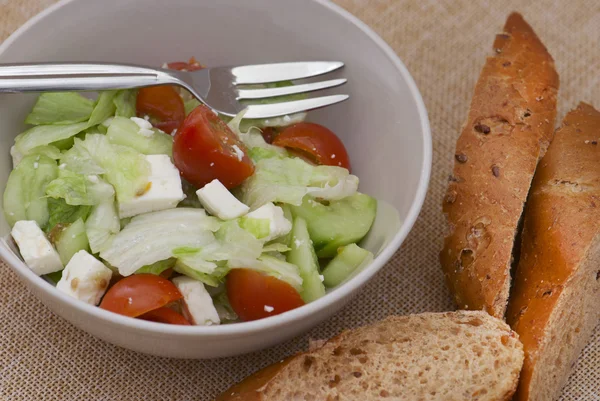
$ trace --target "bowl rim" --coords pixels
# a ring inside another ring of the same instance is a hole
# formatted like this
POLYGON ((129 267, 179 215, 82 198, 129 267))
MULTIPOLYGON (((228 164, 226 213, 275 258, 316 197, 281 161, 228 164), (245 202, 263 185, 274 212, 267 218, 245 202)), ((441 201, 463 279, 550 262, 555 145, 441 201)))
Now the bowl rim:
MULTIPOLYGON (((416 104, 422 129, 423 149, 423 160, 421 168, 418 187, 410 209, 400 228, 380 254, 361 272, 335 290, 323 297, 301 307, 282 314, 255 321, 213 326, 184 326, 161 324, 123 316, 77 300, 55 290, 51 284, 35 274, 7 247, 0 246, 0 257, 22 277, 27 278, 29 286, 34 286, 36 290, 46 292, 80 312, 87 313, 99 320, 109 321, 126 329, 164 335, 165 334, 189 337, 201 336, 206 338, 255 334, 262 331, 289 325, 296 321, 304 319, 353 294, 369 281, 391 258, 400 247, 413 227, 423 205, 428 189, 432 163, 432 142, 430 126, 427 111, 421 94, 414 80, 406 67, 391 47, 367 25, 347 10, 327 0, 310 0, 337 14, 354 25, 366 35, 381 49, 396 68, 405 81, 416 104)), ((78 0, 61 0, 42 11, 30 19, 9 36, 0 46, 0 56, 28 29, 65 6, 78 0)))

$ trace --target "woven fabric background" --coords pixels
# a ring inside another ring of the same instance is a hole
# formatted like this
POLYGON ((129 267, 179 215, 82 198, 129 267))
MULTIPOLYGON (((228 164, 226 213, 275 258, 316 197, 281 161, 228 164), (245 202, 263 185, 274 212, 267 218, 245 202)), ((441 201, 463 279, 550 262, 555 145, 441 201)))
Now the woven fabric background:
MULTIPOLYGON (((500 31, 508 12, 519 10, 532 25, 554 56, 561 79, 559 119, 581 100, 600 106, 600 2, 596 0, 556 0, 540 1, 504 0, 335 0, 368 24, 390 44, 409 68, 422 93, 430 115, 433 137, 434 157, 430 190, 420 217, 414 229, 401 249, 390 262, 343 311, 305 335, 265 351, 239 357, 207 361, 170 360, 134 353, 100 341, 55 316, 30 294, 6 265, 0 261, 0 400, 208 400, 242 377, 284 356, 305 348, 309 338, 328 338, 344 329, 368 323, 392 314, 450 310, 453 305, 443 281, 437 258, 444 226, 440 204, 451 167, 455 140, 467 111, 475 81, 492 44, 494 34, 500 31)), ((600 326, 591 343, 581 355, 562 397, 564 401, 600 400, 600 326)), ((50 0, 0 0, 0 42, 29 18, 54 2, 50 0)))

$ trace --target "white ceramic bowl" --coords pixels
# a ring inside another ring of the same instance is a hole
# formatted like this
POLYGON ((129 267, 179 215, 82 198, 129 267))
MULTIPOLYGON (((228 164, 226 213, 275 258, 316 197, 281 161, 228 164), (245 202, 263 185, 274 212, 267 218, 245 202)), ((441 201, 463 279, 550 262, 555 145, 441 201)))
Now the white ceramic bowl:
MULTIPOLYGON (((126 62, 160 66, 164 61, 184 60, 193 55, 204 64, 211 66, 306 60, 341 60, 347 64, 341 74, 349 79, 349 83, 337 91, 350 94, 350 101, 311 114, 311 119, 327 126, 340 135, 350 154, 354 172, 361 178, 361 191, 376 197, 380 201, 378 216, 371 232, 363 245, 376 254, 374 262, 351 280, 315 302, 284 314, 253 322, 207 327, 188 327, 165 325, 120 316, 69 298, 35 275, 5 246, 0 246, 0 255, 39 299, 53 311, 83 330, 111 343, 137 351, 163 356, 182 358, 207 358, 229 356, 264 348, 299 334, 334 314, 387 262, 400 246, 415 222, 426 194, 431 164, 431 138, 426 110, 419 92, 406 68, 387 44, 364 24, 344 10, 324 0, 255 0, 251 1, 213 0, 74 0, 60 2, 29 21, 0 46, 0 62, 80 61, 126 62)), ((2 193, 11 168, 9 150, 15 136, 23 130, 23 122, 35 99, 33 95, 0 95, 0 189, 2 193)), ((0 237, 8 236, 9 227, 0 212, 0 237)))

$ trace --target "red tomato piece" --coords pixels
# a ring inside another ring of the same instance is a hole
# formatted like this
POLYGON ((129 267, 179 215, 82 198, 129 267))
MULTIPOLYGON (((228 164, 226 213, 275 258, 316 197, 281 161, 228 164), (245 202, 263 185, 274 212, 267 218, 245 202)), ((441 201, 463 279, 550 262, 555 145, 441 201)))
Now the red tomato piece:
POLYGON ((150 311, 138 317, 141 319, 155 322, 162 323, 180 325, 191 325, 189 321, 185 317, 179 313, 168 307, 163 307, 150 311))
POLYGON ((256 271, 248 269, 232 269, 227 276, 226 283, 227 295, 230 303, 233 309, 240 318, 245 321, 257 320, 271 316, 277 315, 304 305, 304 302, 298 292, 289 284, 272 276, 268 276, 256 271))
POLYGON ((161 277, 166 279, 170 279, 174 272, 174 270, 173 268, 169 268, 161 273, 160 274, 161 277))
POLYGON ((194 71, 199 70, 205 68, 193 57, 187 62, 172 62, 167 64, 167 68, 176 70, 185 71, 194 71))
POLYGON ((100 307, 107 310, 130 317, 137 317, 153 310, 157 309, 182 298, 180 291, 167 279, 151 274, 136 274, 122 279, 109 289, 103 298, 100 307))
POLYGON ((173 154, 174 162, 184 178, 199 189, 216 178, 227 188, 233 188, 239 185, 254 172, 254 166, 248 155, 244 145, 221 119, 208 107, 201 105, 194 109, 185 120, 175 136, 173 147, 173 154))
POLYGON ((185 118, 185 109, 183 101, 180 95, 172 86, 165 85, 143 88, 139 90, 136 103, 136 114, 141 117, 148 115, 154 120, 153 125, 167 133, 171 133, 173 130, 178 129, 185 118))
POLYGON ((350 162, 348 154, 344 145, 340 139, 330 130, 323 126, 315 123, 302 122, 293 125, 286 128, 273 140, 273 144, 279 146, 302 152, 308 155, 317 162, 323 165, 338 166, 346 168, 350 171, 350 162))
POLYGON ((262 133, 263 138, 268 144, 272 144, 278 133, 277 129, 273 127, 266 127, 261 130, 261 135, 262 133))

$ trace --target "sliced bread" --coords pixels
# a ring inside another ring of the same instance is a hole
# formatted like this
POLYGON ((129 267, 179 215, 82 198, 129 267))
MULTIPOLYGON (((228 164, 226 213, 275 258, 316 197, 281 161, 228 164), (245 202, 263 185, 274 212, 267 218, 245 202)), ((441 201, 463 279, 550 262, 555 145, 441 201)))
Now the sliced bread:
POLYGON ((503 34, 498 35, 494 43, 495 54, 488 58, 477 83, 466 123, 456 145, 454 172, 451 178, 443 206, 450 228, 440 258, 447 282, 460 309, 484 310, 496 317, 503 318, 508 300, 513 246, 519 223, 536 166, 552 138, 556 112, 556 100, 559 81, 552 58, 532 29, 519 14, 513 13, 508 17, 503 34))
POLYGON ((368 401, 387 399, 408 401, 427 400, 461 401, 470 400, 508 401, 515 391, 523 359, 522 347, 516 335, 505 323, 482 312, 459 311, 443 313, 429 313, 400 317, 390 317, 375 324, 344 332, 307 353, 296 355, 256 373, 222 394, 218 401, 246 401, 345 400, 368 401))
POLYGON ((587 104, 581 104, 567 115, 536 172, 525 214, 520 259, 515 276, 506 319, 519 334, 525 349, 525 360, 516 400, 523 401, 548 401, 557 399, 575 361, 590 337, 594 328, 600 321, 600 143, 600 113, 587 104))

